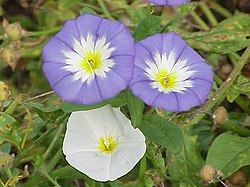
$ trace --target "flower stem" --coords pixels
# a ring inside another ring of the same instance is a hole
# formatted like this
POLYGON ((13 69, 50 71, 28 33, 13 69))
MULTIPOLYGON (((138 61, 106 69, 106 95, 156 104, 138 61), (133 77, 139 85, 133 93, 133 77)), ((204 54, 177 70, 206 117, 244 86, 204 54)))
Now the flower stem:
POLYGON ((54 168, 59 161, 62 157, 62 150, 60 147, 59 149, 50 161, 47 166, 47 172, 50 173, 54 168))
POLYGON ((206 3, 202 2, 199 3, 201 9, 206 16, 213 27, 215 27, 218 23, 217 19, 216 18, 210 9, 207 5, 206 3))
POLYGON ((146 169, 146 153, 142 158, 140 162, 139 177, 138 187, 144 187, 144 177, 146 169))
POLYGON ((203 30, 209 30, 209 28, 207 24, 202 20, 198 14, 193 11, 193 12, 190 13, 193 18, 197 24, 199 24, 203 30))
POLYGON ((46 159, 52 150, 56 143, 56 142, 61 134, 64 130, 64 125, 65 124, 61 123, 57 130, 57 131, 54 138, 53 139, 51 143, 46 151, 43 156, 44 160, 46 160, 46 159))
POLYGON ((109 19, 114 20, 114 19, 107 8, 104 2, 102 1, 104 0, 97 0, 97 1, 103 12, 105 16, 109 19))
POLYGON ((208 1, 208 2, 211 8, 215 10, 222 15, 227 18, 231 17, 233 16, 230 11, 229 11, 219 4, 213 0, 212 0, 208 1))
POLYGON ((21 144, 20 148, 23 149, 27 138, 28 137, 28 133, 30 132, 32 121, 31 114, 29 110, 23 105, 24 108, 27 114, 28 118, 28 125, 23 138, 21 144))
POLYGON ((46 172, 42 174, 51 182, 51 183, 55 185, 55 187, 60 187, 60 186, 50 175, 46 172))
POLYGON ((43 31, 37 31, 31 32, 27 35, 31 37, 42 36, 52 34, 60 30, 61 28, 61 26, 53 28, 50 29, 47 29, 43 31))
POLYGON ((220 104, 223 100, 225 97, 226 93, 241 72, 241 70, 247 61, 250 56, 250 45, 245 51, 241 57, 238 63, 235 67, 234 69, 225 81, 209 100, 201 107, 200 111, 203 111, 203 113, 198 113, 193 115, 189 120, 187 124, 187 126, 190 126, 199 122, 205 115, 205 113, 210 111, 216 104, 220 104))

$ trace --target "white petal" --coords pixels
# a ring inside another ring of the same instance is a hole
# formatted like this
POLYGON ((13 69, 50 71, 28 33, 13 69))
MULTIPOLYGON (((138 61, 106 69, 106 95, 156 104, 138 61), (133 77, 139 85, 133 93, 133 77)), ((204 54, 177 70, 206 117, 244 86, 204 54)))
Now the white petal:
POLYGON ((102 181, 114 180, 128 173, 137 163, 145 153, 146 149, 145 138, 139 129, 135 129, 133 128, 129 119, 117 109, 113 109, 110 105, 108 105, 101 108, 87 111, 75 112, 72 113, 69 119, 63 145, 63 151, 69 164, 95 180, 102 181), (107 136, 111 135, 116 138, 117 146, 111 154, 104 153, 98 150, 99 137, 107 136))

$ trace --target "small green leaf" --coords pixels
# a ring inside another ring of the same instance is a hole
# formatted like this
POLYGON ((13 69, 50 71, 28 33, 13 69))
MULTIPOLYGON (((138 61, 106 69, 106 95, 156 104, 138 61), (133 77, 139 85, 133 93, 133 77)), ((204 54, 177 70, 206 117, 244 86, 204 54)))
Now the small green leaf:
POLYGON ((159 116, 147 115, 149 116, 145 116, 142 122, 141 129, 144 134, 147 138, 148 139, 157 144, 161 145, 171 152, 175 154, 177 154, 181 151, 183 143, 183 139, 181 131, 177 126, 170 122, 159 116))
POLYGON ((80 15, 87 14, 97 15, 97 14, 93 9, 86 7, 83 8, 79 11, 80 15))
POLYGON ((134 96, 130 90, 128 88, 126 91, 126 95, 127 103, 130 114, 132 124, 134 127, 138 127, 141 123, 143 115, 144 105, 144 104, 138 97, 134 96))
POLYGON ((141 21, 137 27, 134 34, 135 41, 138 41, 143 39, 154 34, 159 32, 160 30, 161 24, 160 26, 161 21, 161 17, 157 16, 151 16, 146 18, 145 18, 141 20, 141 21))
POLYGON ((223 174, 223 178, 226 178, 243 166, 250 165, 250 138, 244 138, 225 133, 217 137, 212 144, 208 152, 206 163, 212 166, 216 169, 221 171, 223 174))

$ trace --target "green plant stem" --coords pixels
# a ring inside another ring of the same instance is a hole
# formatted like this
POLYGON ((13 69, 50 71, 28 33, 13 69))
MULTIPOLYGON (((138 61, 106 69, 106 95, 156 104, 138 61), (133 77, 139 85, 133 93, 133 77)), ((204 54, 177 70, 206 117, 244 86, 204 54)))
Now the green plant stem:
POLYGON ((146 154, 145 154, 140 161, 140 163, 139 176, 138 187, 144 187, 144 178, 146 170, 146 154))
POLYGON ((193 125, 199 122, 205 115, 205 113, 210 111, 216 104, 220 104, 223 100, 225 97, 226 93, 241 72, 241 70, 247 61, 250 56, 250 46, 249 46, 241 57, 234 69, 228 77, 220 87, 208 101, 201 107, 200 111, 204 112, 202 113, 198 113, 193 115, 186 125, 189 126, 193 125))
POLYGON ((54 148, 55 144, 59 137, 62 133, 64 130, 65 125, 62 123, 61 123, 58 128, 54 138, 53 139, 51 143, 46 151, 43 156, 44 160, 46 160, 53 148, 54 148))
POLYGON ((31 37, 43 36, 46 35, 53 34, 60 30, 61 28, 61 26, 53 28, 50 29, 47 29, 43 31, 34 31, 29 33, 28 36, 31 37))
POLYGON ((218 23, 217 19, 216 18, 210 9, 207 5, 206 3, 202 2, 199 3, 201 9, 206 16, 213 27, 215 27, 218 23))
POLYGON ((215 10, 222 15, 227 18, 231 17, 233 16, 230 11, 229 11, 219 4, 213 0, 209 0, 208 2, 211 8, 215 10))
POLYGON ((50 175, 46 172, 42 174, 51 182, 51 183, 55 185, 55 187, 60 187, 60 186, 50 175))
POLYGON ((27 114, 28 118, 28 125, 23 138, 21 144, 20 148, 23 149, 27 138, 28 137, 28 133, 30 132, 32 121, 31 114, 29 110, 24 106, 22 105, 24 108, 27 114))
POLYGON ((199 24, 203 30, 209 30, 209 28, 207 24, 202 20, 198 14, 193 11, 193 12, 190 13, 193 18, 197 24, 199 24))
POLYGON ((53 170, 56 165, 60 160, 62 157, 62 150, 60 147, 59 149, 50 161, 47 166, 47 172, 49 173, 53 170))
POLYGON ((114 20, 114 19, 107 8, 104 2, 102 1, 104 0, 97 0, 97 1, 103 12, 105 16, 109 19, 114 20))
POLYGON ((241 136, 246 137, 250 136, 250 130, 246 128, 241 126, 238 124, 233 123, 229 121, 227 121, 227 122, 219 124, 217 124, 217 126, 228 130, 233 132, 236 133, 241 136))
POLYGON ((81 6, 90 8, 96 11, 100 11, 99 12, 102 10, 98 7, 87 3, 80 3, 79 5, 81 6))

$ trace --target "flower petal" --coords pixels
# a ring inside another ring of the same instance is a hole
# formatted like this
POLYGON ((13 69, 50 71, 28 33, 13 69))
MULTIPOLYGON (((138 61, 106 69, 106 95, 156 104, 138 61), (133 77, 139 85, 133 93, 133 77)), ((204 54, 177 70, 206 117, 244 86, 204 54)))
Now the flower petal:
POLYGON ((212 68, 206 64, 204 59, 189 46, 187 44, 180 36, 173 32, 168 32, 170 33, 156 34, 136 43, 136 50, 135 65, 133 77, 129 84, 131 89, 134 94, 143 100, 146 104, 158 107, 168 111, 184 111, 196 106, 201 105, 205 100, 209 94, 213 79, 212 68), (158 44, 155 44, 156 40, 158 44))
POLYGON ((87 111, 73 112, 69 118, 67 125, 67 129, 63 143, 63 152, 66 156, 66 159, 68 163, 94 180, 103 181, 114 180, 128 173, 137 163, 145 153, 146 149, 145 138, 139 129, 134 129, 131 124, 130 120, 125 117, 118 109, 114 109, 109 105, 108 105, 101 108, 87 111), (98 147, 99 139, 107 137, 108 136, 112 136, 117 143, 117 147, 110 153, 100 151, 98 147))
POLYGON ((171 6, 175 6, 189 1, 191 0, 147 0, 147 1, 152 3, 156 5, 162 5, 171 6))

